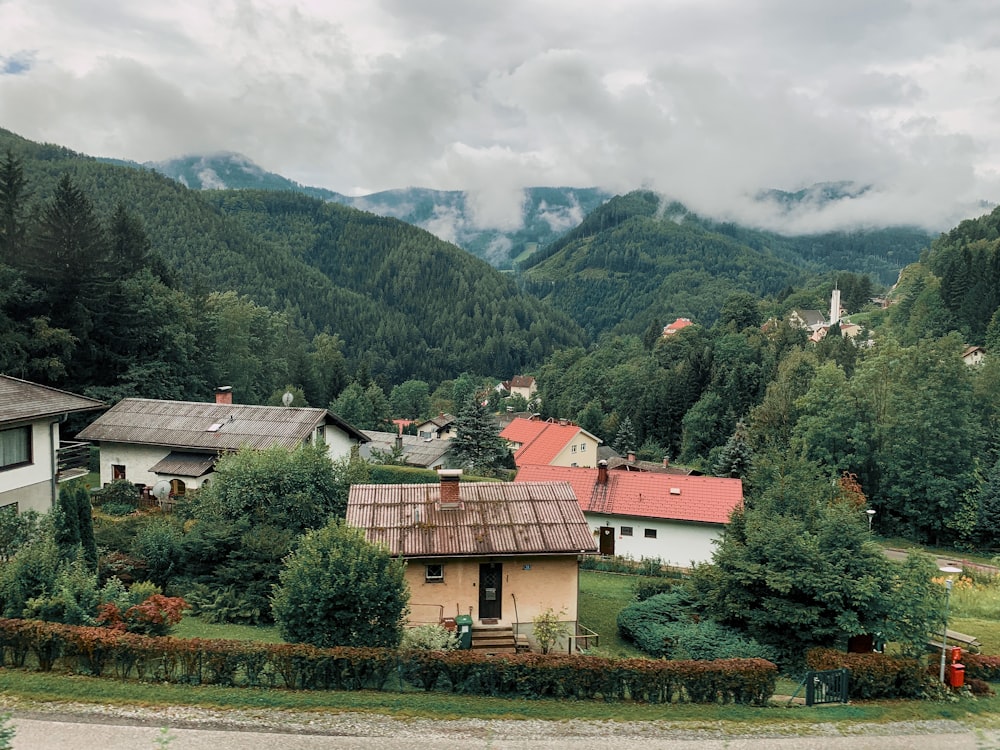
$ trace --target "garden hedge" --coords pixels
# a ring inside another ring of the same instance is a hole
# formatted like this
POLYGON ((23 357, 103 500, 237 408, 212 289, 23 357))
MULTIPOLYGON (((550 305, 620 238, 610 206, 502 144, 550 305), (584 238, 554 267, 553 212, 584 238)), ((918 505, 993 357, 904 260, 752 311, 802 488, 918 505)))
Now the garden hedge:
POLYGON ((822 671, 844 668, 850 669, 849 694, 850 699, 915 698, 922 697, 936 680, 929 672, 926 666, 916 659, 889 656, 879 653, 846 653, 833 649, 812 649, 807 654, 807 665, 811 670, 822 671))
POLYGON ((32 655, 38 670, 47 671, 59 667, 67 671, 101 676, 180 683, 332 690, 385 689, 397 677, 422 690, 444 690, 479 695, 531 698, 549 697, 617 701, 766 704, 774 692, 777 667, 762 659, 732 659, 712 661, 674 661, 635 659, 612 659, 590 656, 522 654, 506 656, 489 656, 473 651, 399 651, 381 648, 317 648, 302 644, 268 644, 252 642, 144 636, 98 628, 73 626, 29 620, 0 619, 0 666, 25 667, 32 655))

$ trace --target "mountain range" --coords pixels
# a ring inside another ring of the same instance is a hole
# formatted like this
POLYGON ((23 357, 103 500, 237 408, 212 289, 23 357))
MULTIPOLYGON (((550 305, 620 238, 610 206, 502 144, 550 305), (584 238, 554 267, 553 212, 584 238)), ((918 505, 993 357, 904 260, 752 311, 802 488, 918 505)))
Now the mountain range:
MULTIPOLYGON (((536 250, 548 245, 568 230, 580 224, 588 213, 612 197, 612 193, 598 188, 536 187, 523 189, 518 215, 497 221, 495 217, 484 216, 483 197, 469 191, 445 191, 414 187, 382 191, 360 196, 349 196, 322 188, 305 186, 277 174, 266 171, 241 154, 222 152, 209 155, 191 155, 158 162, 146 162, 140 166, 159 172, 194 190, 253 189, 260 190, 291 191, 387 217, 395 218, 425 229, 441 239, 453 243, 502 270, 509 270, 536 250)), ((115 163, 135 166, 134 163, 111 160, 115 163)))
MULTIPOLYGON (((35 144, 0 130, 0 151, 10 144, 29 164, 43 197, 61 171, 69 170, 106 214, 122 199, 143 219, 153 244, 185 283, 210 289, 233 289, 277 310, 292 309, 309 330, 340 332, 353 359, 370 352, 395 378, 417 373, 433 381, 462 369, 503 374, 537 363, 555 348, 596 339, 605 332, 638 333, 654 324, 685 316, 710 326, 728 295, 739 291, 780 298, 813 283, 817 277, 843 271, 867 275, 885 286, 893 283, 902 267, 914 262, 933 237, 925 231, 902 227, 790 237, 699 216, 680 204, 645 190, 614 197, 596 188, 533 188, 525 190, 521 219, 499 229, 479 226, 475 194, 410 188, 354 198, 293 182, 232 153, 143 164, 90 158, 50 144, 35 144), (462 235, 467 253, 439 238, 451 232, 462 235), (469 336, 492 351, 490 355, 468 349, 469 336), (490 259, 493 265, 475 263, 473 256, 490 259), (500 277, 497 266, 513 270, 500 277)), ((799 194, 769 194, 768 200, 835 200, 858 187, 834 182, 799 194)))

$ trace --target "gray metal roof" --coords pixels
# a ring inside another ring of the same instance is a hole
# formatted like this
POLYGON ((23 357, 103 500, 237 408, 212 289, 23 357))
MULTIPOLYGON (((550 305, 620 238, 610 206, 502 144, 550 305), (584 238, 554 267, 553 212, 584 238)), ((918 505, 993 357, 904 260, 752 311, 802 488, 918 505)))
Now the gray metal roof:
POLYGON ((398 433, 362 430, 370 441, 361 455, 367 453, 369 457, 372 449, 387 453, 391 452, 394 448, 397 437, 401 437, 404 459, 408 465, 430 468, 446 463, 446 457, 452 449, 451 441, 442 440, 426 439, 411 435, 397 436, 398 433))
POLYGON ((41 419, 71 413, 101 409, 106 406, 103 402, 5 375, 0 375, 0 424, 4 424, 41 419))
POLYGON ((346 520, 348 524, 364 529, 368 540, 385 545, 395 555, 406 557, 440 557, 595 553, 597 549, 588 524, 570 485, 564 482, 516 483, 460 482, 459 489, 462 508, 456 509, 439 508, 440 484, 353 485, 350 490, 346 520))
POLYGON ((173 451, 147 470, 152 473, 177 476, 199 477, 213 470, 218 455, 214 453, 208 454, 186 453, 173 451))
POLYGON ((292 449, 302 444, 320 424, 334 424, 362 443, 368 440, 361 432, 325 409, 157 400, 126 398, 115 405, 76 436, 83 440, 155 445, 212 451, 232 451, 244 446, 262 450, 276 445, 292 449))

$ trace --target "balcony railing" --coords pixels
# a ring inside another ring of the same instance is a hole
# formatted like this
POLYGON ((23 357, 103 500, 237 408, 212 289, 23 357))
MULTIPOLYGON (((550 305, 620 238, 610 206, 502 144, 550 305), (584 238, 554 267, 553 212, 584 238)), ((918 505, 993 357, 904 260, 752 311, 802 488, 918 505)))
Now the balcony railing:
POLYGON ((90 454, 90 442, 80 442, 60 441, 59 447, 57 451, 57 473, 59 481, 63 481, 84 475, 89 472, 90 454))

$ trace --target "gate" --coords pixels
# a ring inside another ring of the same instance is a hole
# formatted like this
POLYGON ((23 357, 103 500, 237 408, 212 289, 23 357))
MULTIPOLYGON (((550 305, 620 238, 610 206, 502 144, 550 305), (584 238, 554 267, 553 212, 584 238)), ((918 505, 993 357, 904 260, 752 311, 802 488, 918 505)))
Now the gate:
POLYGON ((849 669, 838 669, 825 671, 809 672, 805 676, 806 692, 806 706, 834 703, 848 703, 848 689, 849 669))

